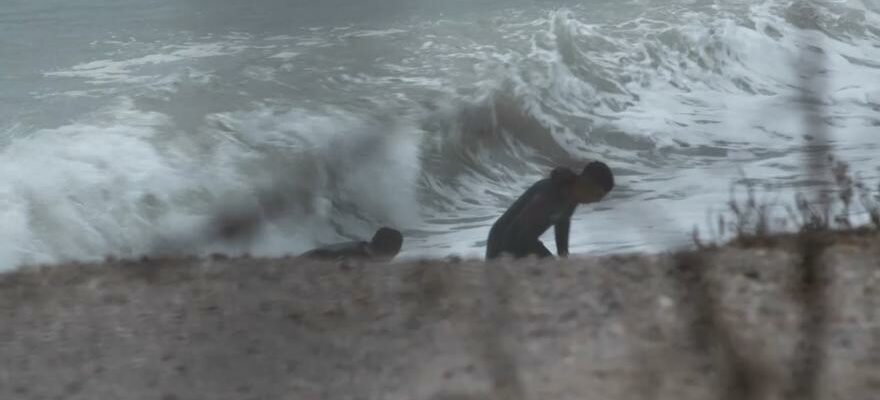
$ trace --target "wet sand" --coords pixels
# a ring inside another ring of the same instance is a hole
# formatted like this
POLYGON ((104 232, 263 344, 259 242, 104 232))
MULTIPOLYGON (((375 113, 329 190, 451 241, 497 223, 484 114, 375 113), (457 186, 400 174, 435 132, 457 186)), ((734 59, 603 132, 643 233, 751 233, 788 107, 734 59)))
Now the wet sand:
POLYGON ((752 247, 732 246, 690 253, 577 258, 561 261, 433 261, 392 264, 317 263, 293 259, 174 259, 26 268, 0 276, 0 399, 153 399, 157 400, 220 399, 669 399, 874 398, 880 389, 880 247, 871 236, 839 238, 825 248, 794 243, 752 247))

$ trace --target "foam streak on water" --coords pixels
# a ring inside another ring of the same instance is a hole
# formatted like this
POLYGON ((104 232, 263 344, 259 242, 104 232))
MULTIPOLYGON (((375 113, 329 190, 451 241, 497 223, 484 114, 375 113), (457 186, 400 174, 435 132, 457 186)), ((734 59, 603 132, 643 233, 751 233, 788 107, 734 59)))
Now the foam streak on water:
MULTIPOLYGON (((618 186, 605 202, 579 209, 572 227, 573 252, 659 251, 688 243, 691 229, 725 206, 731 184, 745 176, 775 189, 781 201, 816 184, 803 175, 803 153, 810 145, 800 103, 798 67, 821 53, 827 93, 817 93, 836 152, 867 182, 876 181, 880 95, 880 6, 874 2, 727 2, 723 5, 670 2, 602 2, 558 8, 534 6, 481 7, 455 13, 422 10, 394 18, 261 28, 237 26, 189 29, 174 18, 176 6, 156 0, 133 17, 167 27, 158 32, 147 25, 110 26, 71 24, 54 60, 28 56, 26 42, 7 48, 20 54, 9 66, 0 133, 0 208, 4 223, 0 245, 0 269, 22 264, 176 252, 203 254, 216 251, 276 256, 297 253, 319 244, 370 236, 379 225, 393 225, 406 232, 404 256, 480 255, 490 224, 522 191, 556 165, 578 167, 591 158, 608 162, 618 175, 618 186), (227 238, 217 221, 232 214, 256 222, 227 238)), ((12 13, 8 25, 41 12, 12 13)), ((60 10, 57 24, 68 21, 60 10)))

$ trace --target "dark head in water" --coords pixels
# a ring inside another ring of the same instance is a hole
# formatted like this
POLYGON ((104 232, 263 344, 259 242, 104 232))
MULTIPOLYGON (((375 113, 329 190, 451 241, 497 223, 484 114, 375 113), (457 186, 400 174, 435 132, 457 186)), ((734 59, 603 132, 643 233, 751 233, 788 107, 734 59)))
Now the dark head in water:
POLYGON ((402 233, 392 228, 382 227, 373 236, 369 244, 369 248, 373 258, 378 260, 389 261, 395 257, 399 252, 402 246, 403 238, 402 233))

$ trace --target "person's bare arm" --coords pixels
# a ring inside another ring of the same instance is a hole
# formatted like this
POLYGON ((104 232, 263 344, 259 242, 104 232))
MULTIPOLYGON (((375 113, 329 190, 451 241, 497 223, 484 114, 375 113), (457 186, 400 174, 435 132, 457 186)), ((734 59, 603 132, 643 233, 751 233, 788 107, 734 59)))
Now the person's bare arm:
POLYGON ((569 236, 571 215, 568 215, 556 224, 554 228, 557 253, 559 257, 567 257, 569 254, 569 236))

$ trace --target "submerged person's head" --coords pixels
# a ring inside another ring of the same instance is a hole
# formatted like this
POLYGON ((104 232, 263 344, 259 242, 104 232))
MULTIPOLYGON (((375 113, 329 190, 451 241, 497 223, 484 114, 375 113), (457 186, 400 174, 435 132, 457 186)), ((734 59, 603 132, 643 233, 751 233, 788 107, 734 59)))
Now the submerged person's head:
POLYGON ((573 181, 573 188, 572 193, 575 199, 579 203, 590 203, 599 201, 613 189, 614 185, 614 178, 610 168, 604 163, 599 161, 595 161, 587 164, 579 175, 573 181))
POLYGON ((391 260, 398 254, 402 246, 403 238, 402 234, 398 231, 394 229, 386 227, 381 227, 374 235, 371 240, 369 245, 372 252, 377 259, 386 260, 391 260))

